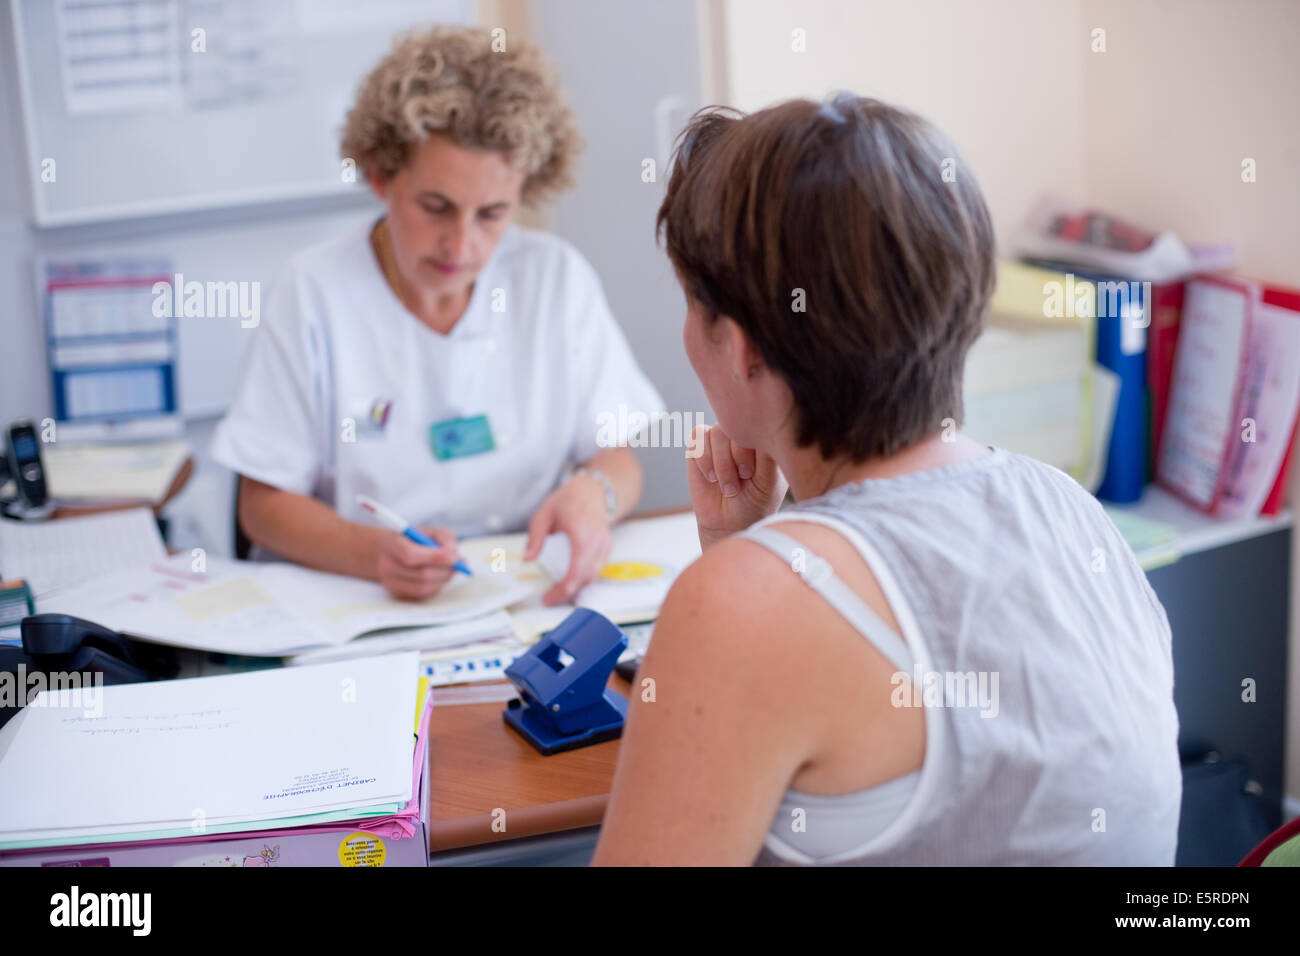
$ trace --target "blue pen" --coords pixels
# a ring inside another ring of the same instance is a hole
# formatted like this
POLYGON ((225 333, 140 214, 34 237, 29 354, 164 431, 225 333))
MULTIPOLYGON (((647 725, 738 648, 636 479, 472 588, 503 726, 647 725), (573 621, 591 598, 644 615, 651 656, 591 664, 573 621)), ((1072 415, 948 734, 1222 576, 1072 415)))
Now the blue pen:
MULTIPOLYGON (((357 502, 364 510, 376 516, 380 522, 393 530, 397 531, 416 543, 424 546, 436 548, 440 545, 387 507, 364 495, 357 495, 357 502)), ((463 560, 457 560, 453 568, 471 577, 473 573, 463 560)))

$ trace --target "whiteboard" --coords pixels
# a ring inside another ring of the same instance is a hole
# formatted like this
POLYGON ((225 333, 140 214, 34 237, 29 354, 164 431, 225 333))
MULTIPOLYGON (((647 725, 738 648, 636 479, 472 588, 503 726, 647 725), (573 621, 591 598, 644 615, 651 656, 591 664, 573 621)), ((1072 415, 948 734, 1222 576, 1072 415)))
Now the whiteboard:
POLYGON ((469 23, 476 17, 473 0, 11 0, 35 225, 57 226, 356 192, 361 186, 345 179, 337 147, 344 118, 360 81, 390 47, 395 32, 436 22, 469 23), (114 37, 125 34, 128 39, 116 47, 114 37))

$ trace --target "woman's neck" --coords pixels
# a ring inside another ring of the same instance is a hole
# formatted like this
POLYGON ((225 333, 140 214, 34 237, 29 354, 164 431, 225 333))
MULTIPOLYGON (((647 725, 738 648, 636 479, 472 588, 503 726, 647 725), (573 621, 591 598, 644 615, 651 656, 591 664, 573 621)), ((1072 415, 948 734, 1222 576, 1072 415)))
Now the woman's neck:
POLYGON ((420 322, 434 331, 444 335, 449 334, 466 310, 473 290, 473 285, 454 293, 422 295, 419 290, 403 279, 394 254, 386 217, 376 224, 371 233, 371 245, 387 282, 396 297, 420 322))
POLYGON ((872 478, 886 478, 942 467, 988 454, 988 447, 958 433, 952 441, 945 441, 939 436, 920 442, 892 455, 854 463, 845 458, 830 460, 822 458, 816 446, 797 448, 790 446, 772 455, 789 483, 791 492, 796 501, 817 497, 839 486, 872 478))

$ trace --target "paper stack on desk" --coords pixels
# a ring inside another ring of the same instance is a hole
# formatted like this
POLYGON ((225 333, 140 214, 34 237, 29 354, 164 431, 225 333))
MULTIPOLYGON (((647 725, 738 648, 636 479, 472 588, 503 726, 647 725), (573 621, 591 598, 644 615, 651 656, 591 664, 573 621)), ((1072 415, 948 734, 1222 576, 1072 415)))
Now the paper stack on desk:
MULTIPOLYGON (((165 559, 166 551, 153 512, 144 507, 82 517, 30 523, 0 519, 0 580, 25 581, 28 591, 38 606, 51 599, 59 589, 78 584, 108 572, 132 566, 146 566, 153 561, 165 559)), ((0 628, 0 646, 21 646, 20 618, 11 618, 6 626, 0 628)))
POLYGON ((9 579, 25 578, 36 600, 56 590, 79 584, 103 574, 135 566, 142 567, 166 558, 166 550, 152 511, 145 507, 80 517, 35 523, 0 520, 0 576, 9 579))
POLYGON ((73 502, 142 501, 157 503, 162 501, 191 453, 191 448, 185 440, 124 444, 86 444, 50 443, 43 448, 42 455, 50 487, 49 495, 63 503, 73 502))
POLYGON ((390 821, 419 812, 413 765, 412 713, 416 710, 417 654, 409 653, 310 667, 273 669, 225 676, 100 687, 95 693, 44 692, 0 733, 0 850, 195 838, 199 835, 275 830, 343 821, 390 821))

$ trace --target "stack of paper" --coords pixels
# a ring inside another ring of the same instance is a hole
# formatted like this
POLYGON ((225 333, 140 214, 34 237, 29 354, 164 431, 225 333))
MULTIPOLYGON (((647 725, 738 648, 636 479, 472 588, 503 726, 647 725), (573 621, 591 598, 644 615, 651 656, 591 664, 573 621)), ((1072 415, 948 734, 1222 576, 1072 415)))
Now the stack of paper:
POLYGON ((80 444, 50 443, 43 448, 42 456, 50 487, 50 496, 62 501, 146 501, 156 503, 162 501, 191 452, 188 441, 176 441, 123 444, 80 444))
MULTIPOLYGON (((1014 263, 999 263, 998 284, 987 329, 968 352, 963 381, 965 432, 982 442, 1034 457, 1060 468, 1086 484, 1094 468, 1095 420, 1099 411, 1104 415, 1106 394, 1099 395, 1093 355, 1094 319, 1091 315, 1050 315, 1045 290, 1050 283, 1063 284, 1063 275, 1014 263)), ((1101 436, 1109 437, 1110 423, 1106 420, 1101 436)))
MULTIPOLYGON (((153 512, 145 507, 82 517, 35 523, 0 521, 0 577, 26 580, 36 601, 58 589, 78 584, 113 571, 134 567, 144 567, 166 558, 166 551, 153 512)), ((54 610, 39 606, 37 610, 54 610)))
POLYGON ((368 633, 344 644, 303 652, 292 656, 289 662, 294 665, 311 664, 407 650, 417 650, 437 653, 438 649, 453 649, 452 654, 463 653, 474 647, 480 647, 489 642, 512 635, 512 618, 505 610, 494 612, 467 620, 426 627, 395 628, 368 633))
POLYGON ((283 668, 232 675, 43 693, 0 733, 0 850, 191 837, 200 834, 297 827, 324 822, 390 816, 410 811, 413 796, 411 716, 417 705, 417 654, 409 653, 311 667, 283 668))
POLYGON ((1124 508, 1105 505, 1105 511, 1136 556, 1143 570, 1148 571, 1177 561, 1179 556, 1177 527, 1166 522, 1151 520, 1124 508))

